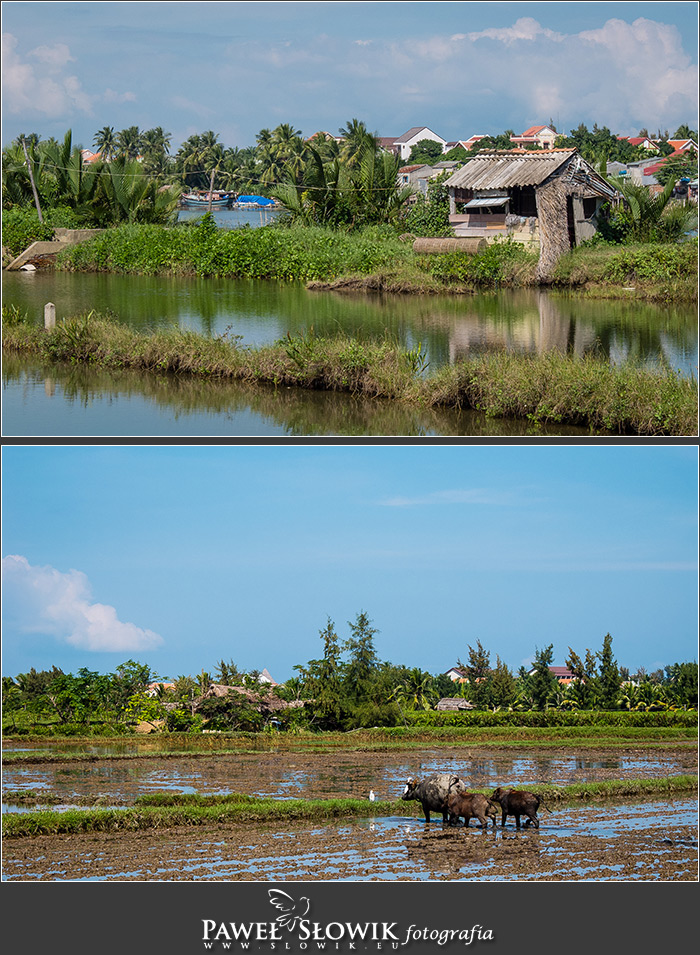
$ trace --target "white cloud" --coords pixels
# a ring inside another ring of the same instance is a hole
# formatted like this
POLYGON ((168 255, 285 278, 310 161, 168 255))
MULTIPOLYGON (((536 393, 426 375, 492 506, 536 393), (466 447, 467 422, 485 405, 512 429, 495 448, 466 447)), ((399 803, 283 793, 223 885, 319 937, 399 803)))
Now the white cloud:
POLYGON ((563 40, 563 35, 542 27, 537 21, 529 17, 525 17, 517 20, 513 26, 506 28, 491 28, 478 32, 474 32, 463 35, 457 35, 461 38, 465 36, 472 42, 482 39, 493 39, 501 42, 508 46, 520 41, 533 41, 542 37, 555 41, 563 40))
POLYGON ((77 648, 95 652, 128 652, 154 649, 163 643, 162 637, 152 631, 119 620, 114 606, 92 602, 90 584, 85 574, 74 569, 64 573, 50 566, 32 566, 24 556, 11 555, 3 558, 3 596, 6 618, 20 632, 46 634, 77 648))
POLYGON ((58 70, 65 66, 69 62, 75 62, 75 58, 71 56, 69 48, 64 44, 56 44, 53 46, 41 46, 30 51, 28 55, 34 57, 52 69, 58 70))
POLYGON ((452 489, 433 492, 429 494, 413 497, 406 497, 398 496, 379 502, 382 506, 397 507, 410 507, 434 504, 448 504, 511 505, 516 501, 511 491, 500 492, 482 488, 474 488, 472 489, 452 489))
POLYGON ((19 55, 17 38, 10 34, 2 34, 2 66, 3 108, 13 115, 37 113, 49 118, 58 118, 69 115, 75 109, 92 116, 92 97, 83 89, 79 79, 74 75, 64 75, 64 67, 74 59, 65 45, 59 44, 52 47, 39 46, 27 54, 38 61, 36 65, 28 62, 19 55))

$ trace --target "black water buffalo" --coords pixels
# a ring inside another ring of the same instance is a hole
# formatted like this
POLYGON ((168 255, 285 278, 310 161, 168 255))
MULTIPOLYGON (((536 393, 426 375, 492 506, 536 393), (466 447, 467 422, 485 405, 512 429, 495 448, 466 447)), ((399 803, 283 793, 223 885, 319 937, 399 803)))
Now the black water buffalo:
POLYGON ((450 822, 455 823, 462 816, 465 821, 465 826, 469 828, 471 818, 478 818, 482 828, 488 828, 488 819, 492 817, 494 829, 496 825, 497 807, 488 797, 478 793, 468 793, 458 788, 451 788, 448 797, 448 810, 450 822))
POLYGON ((403 801, 415 800, 421 802, 426 822, 430 822, 430 811, 441 812, 443 817, 443 822, 448 822, 448 815, 447 802, 450 791, 460 788, 465 789, 463 782, 454 774, 445 773, 435 775, 419 781, 411 778, 407 780, 405 789, 401 797, 403 801))
POLYGON ((506 788, 498 787, 489 799, 500 805, 502 816, 502 827, 505 826, 507 815, 515 816, 517 828, 520 828, 520 816, 524 814, 527 818, 525 826, 532 822, 536 828, 540 828, 537 813, 540 803, 548 812, 552 812, 542 802, 539 796, 529 792, 506 788))

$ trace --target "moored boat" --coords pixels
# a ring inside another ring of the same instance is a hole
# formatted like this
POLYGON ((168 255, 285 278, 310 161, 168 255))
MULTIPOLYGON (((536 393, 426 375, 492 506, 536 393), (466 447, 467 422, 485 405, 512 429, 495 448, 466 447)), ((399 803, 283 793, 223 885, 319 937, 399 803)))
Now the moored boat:
POLYGON ((234 199, 234 194, 219 191, 211 193, 184 193, 180 200, 182 204, 188 207, 205 208, 220 208, 230 206, 234 199))

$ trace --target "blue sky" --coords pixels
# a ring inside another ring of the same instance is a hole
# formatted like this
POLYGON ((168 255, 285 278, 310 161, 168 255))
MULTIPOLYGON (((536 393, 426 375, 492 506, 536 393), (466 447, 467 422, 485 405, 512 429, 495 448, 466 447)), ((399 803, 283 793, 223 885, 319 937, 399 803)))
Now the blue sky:
POLYGON ((330 616, 343 640, 349 635, 348 623, 364 610, 377 627, 376 647, 381 659, 440 673, 467 656, 477 640, 516 671, 540 649, 553 643, 555 663, 563 664, 570 645, 579 655, 600 649, 608 631, 619 664, 649 669, 697 658, 697 448, 664 446, 276 446, 222 447, 4 447, 3 452, 3 673, 14 676, 33 667, 111 671, 128 658, 147 663, 163 678, 214 670, 219 660, 234 660, 241 669, 268 669, 279 682, 295 674, 293 668, 321 654, 320 632, 330 616))
POLYGON ((448 141, 554 122, 560 131, 596 123, 622 135, 635 135, 641 127, 673 131, 684 122, 697 129, 697 51, 698 5, 694 2, 334 2, 330 3, 14 2, 3 2, 3 146, 23 132, 60 138, 71 127, 75 141, 89 148, 100 127, 161 126, 172 135, 173 153, 189 135, 213 128, 225 146, 250 147, 260 129, 290 122, 307 137, 322 129, 335 133, 355 117, 381 136, 399 136, 413 126, 428 126, 448 141))

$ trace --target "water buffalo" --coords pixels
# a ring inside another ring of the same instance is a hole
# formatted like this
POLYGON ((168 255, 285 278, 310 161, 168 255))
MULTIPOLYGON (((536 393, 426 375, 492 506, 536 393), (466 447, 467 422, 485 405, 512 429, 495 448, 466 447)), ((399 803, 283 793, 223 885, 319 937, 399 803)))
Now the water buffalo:
POLYGON ((489 817, 493 819, 493 826, 496 827, 497 806, 491 800, 482 794, 476 793, 467 793, 458 788, 452 788, 448 796, 448 810, 450 822, 454 823, 462 816, 465 821, 465 826, 469 828, 471 818, 477 818, 481 824, 482 829, 488 827, 488 821, 489 817))
POLYGON ((450 791, 459 788, 465 789, 463 782, 454 774, 445 773, 435 775, 419 781, 411 778, 407 780, 405 789, 401 797, 403 801, 415 800, 421 803, 425 817, 426 824, 430 822, 430 811, 441 812, 443 817, 443 822, 448 822, 448 815, 447 802, 450 791))
POLYGON ((540 828, 537 813, 540 803, 548 812, 552 812, 544 805, 539 796, 532 793, 508 788, 498 787, 489 799, 500 805, 502 816, 502 827, 505 826, 507 815, 515 816, 517 828, 520 828, 520 815, 527 815, 525 826, 532 822, 536 828, 540 828))

